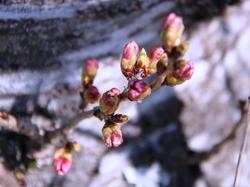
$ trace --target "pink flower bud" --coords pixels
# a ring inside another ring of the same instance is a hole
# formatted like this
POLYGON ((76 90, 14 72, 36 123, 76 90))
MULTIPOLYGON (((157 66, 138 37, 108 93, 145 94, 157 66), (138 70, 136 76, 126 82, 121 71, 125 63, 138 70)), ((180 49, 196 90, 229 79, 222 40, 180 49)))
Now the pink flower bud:
POLYGON ((120 125, 109 121, 108 123, 107 121, 102 130, 102 132, 104 141, 107 147, 117 147, 122 144, 123 140, 123 136, 121 130, 120 125))
POLYGON ((150 53, 149 57, 150 61, 148 69, 148 74, 152 74, 157 72, 157 64, 161 59, 164 56, 168 57, 167 56, 163 48, 161 47, 156 47, 158 48, 154 48, 150 53))
POLYGON ((180 39, 184 30, 184 25, 182 20, 183 19, 177 16, 173 13, 172 13, 168 16, 167 16, 164 22, 164 28, 161 34, 161 38, 164 45, 168 47, 172 47, 176 46, 180 44, 180 39))
POLYGON ((171 13, 165 18, 164 23, 164 28, 177 27, 178 30, 180 28, 182 23, 182 19, 179 17, 175 15, 177 14, 173 13, 171 13))
POLYGON ((194 68, 193 64, 187 61, 183 60, 178 60, 174 65, 173 75, 179 79, 183 81, 185 81, 191 78, 193 74, 194 70, 194 68))
POLYGON ((133 76, 133 69, 135 65, 137 57, 139 51, 139 47, 137 43, 133 41, 132 41, 128 43, 124 46, 124 48, 123 53, 121 61, 121 69, 123 74, 127 77, 129 77, 133 76))
POLYGON ((93 103, 97 102, 100 96, 100 94, 98 90, 95 86, 91 85, 85 90, 84 91, 84 101, 87 103, 93 103))
POLYGON ((121 92, 116 88, 114 88, 104 93, 100 100, 99 105, 100 111, 105 114, 108 115, 110 115, 114 113, 117 109, 119 105, 120 101, 120 100, 119 96, 121 92))
POLYGON ((62 176, 69 172, 69 171, 71 168, 72 163, 70 159, 66 158, 67 157, 59 156, 61 157, 57 157, 54 161, 54 167, 57 173, 57 174, 62 176))
POLYGON ((151 88, 147 83, 142 80, 138 80, 136 79, 134 80, 130 80, 128 84, 128 92, 127 94, 129 99, 133 101, 141 100, 145 98, 146 97, 151 94, 151 88))
POLYGON ((93 82, 94 79, 97 73, 97 72, 99 66, 96 60, 97 59, 90 59, 86 61, 84 65, 82 76, 82 83, 85 85, 90 83, 93 82))
POLYGON ((128 59, 126 60, 130 60, 132 57, 137 56, 138 52, 139 52, 139 48, 138 44, 134 41, 132 41, 128 43, 124 46, 123 54, 123 58, 128 59))
POLYGON ((121 93, 121 91, 117 88, 113 88, 109 91, 111 92, 115 95, 119 96, 121 93))
POLYGON ((154 60, 159 61, 161 57, 165 52, 163 48, 161 47, 157 47, 153 49, 150 53, 149 57, 151 61, 154 60))

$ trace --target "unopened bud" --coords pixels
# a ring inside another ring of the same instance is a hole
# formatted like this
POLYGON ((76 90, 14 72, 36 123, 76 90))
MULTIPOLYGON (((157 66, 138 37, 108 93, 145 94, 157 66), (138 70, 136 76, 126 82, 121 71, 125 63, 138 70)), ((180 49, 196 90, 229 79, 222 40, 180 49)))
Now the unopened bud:
POLYGON ((128 121, 128 116, 126 115, 121 114, 117 114, 111 117, 111 121, 115 123, 122 123, 128 121))
POLYGON ((134 41, 130 41, 132 42, 127 43, 124 47, 123 53, 121 61, 121 69, 123 74, 127 77, 131 77, 133 74, 133 69, 135 65, 137 57, 139 51, 139 47, 137 43, 134 41))
POLYGON ((162 58, 161 57, 165 52, 163 48, 161 47, 157 47, 155 48, 151 51, 149 57, 150 59, 150 63, 152 61, 158 61, 162 58))
POLYGON ((161 34, 161 39, 163 43, 167 48, 176 46, 180 44, 180 39, 183 33, 184 29, 184 25, 182 20, 183 19, 179 17, 175 15, 177 14, 172 13, 168 16, 167 16, 164 22, 164 26, 163 30, 161 34))
POLYGON ((90 59, 86 61, 83 68, 82 77, 82 84, 85 85, 89 84, 89 83, 93 82, 94 79, 97 73, 98 67, 99 67, 97 62, 96 59, 90 59))
POLYGON ((54 155, 54 167, 58 175, 64 175, 69 172, 70 168, 71 170, 72 161, 72 157, 71 150, 66 146, 57 150, 54 155))
POLYGON ((134 79, 136 80, 130 80, 128 84, 128 91, 127 93, 128 97, 131 101, 135 101, 144 99, 146 97, 151 94, 151 89, 150 85, 145 82, 142 80, 134 79))
POLYGON ((102 130, 103 138, 105 143, 107 147, 118 147, 123 142, 123 138, 121 128, 119 124, 108 121, 104 126, 102 130))
POLYGON ((116 88, 114 88, 104 93, 100 100, 99 105, 100 111, 105 114, 107 115, 111 115, 112 114, 116 111, 118 107, 120 102, 120 97, 119 99, 120 91, 116 88))
POLYGON ((142 77, 148 76, 147 75, 147 69, 149 65, 149 59, 146 52, 144 48, 142 49, 141 50, 135 66, 135 73, 140 73, 142 77))
POLYGON ((150 62, 148 69, 149 74, 152 74, 157 72, 162 71, 163 67, 165 68, 167 65, 168 61, 168 57, 163 48, 161 47, 156 47, 158 48, 154 48, 151 52, 149 56, 150 62))
POLYGON ((183 81, 189 80, 192 76, 194 71, 194 67, 193 64, 185 60, 177 60, 179 61, 175 62, 174 66, 173 75, 177 78, 183 81))
POLYGON ((85 90, 84 91, 84 101, 87 103, 93 103, 97 102, 100 96, 100 94, 98 90, 95 86, 91 85, 85 90))
POLYGON ((57 173, 57 174, 62 176, 69 172, 69 169, 70 171, 72 165, 72 161, 69 159, 65 157, 61 156, 57 158, 54 161, 54 167, 57 173))

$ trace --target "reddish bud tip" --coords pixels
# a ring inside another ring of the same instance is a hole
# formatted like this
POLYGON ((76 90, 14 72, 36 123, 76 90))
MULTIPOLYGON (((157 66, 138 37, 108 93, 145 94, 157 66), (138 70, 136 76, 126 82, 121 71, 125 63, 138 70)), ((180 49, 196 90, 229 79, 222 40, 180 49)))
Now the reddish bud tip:
POLYGON ((170 48, 176 46, 180 44, 180 39, 184 30, 184 25, 181 17, 176 16, 174 13, 172 13, 168 16, 167 16, 164 22, 164 28, 161 34, 161 38, 164 45, 168 48, 170 48))
POLYGON ((69 172, 70 168, 71 170, 71 164, 72 166, 71 160, 65 157, 61 156, 57 158, 54 161, 54 167, 57 173, 57 174, 62 176, 69 172))
POLYGON ((113 88, 109 91, 111 92, 115 95, 117 95, 117 96, 121 94, 121 91, 117 88, 113 88))
POLYGON ((191 78, 193 74, 194 70, 194 65, 191 63, 187 61, 183 60, 179 60, 179 62, 178 60, 174 66, 174 68, 173 75, 179 79, 183 81, 185 81, 191 78))
POLYGON ((122 144, 123 140, 123 136, 121 130, 120 125, 112 122, 107 122, 104 126, 102 130, 103 136, 104 141, 107 147, 117 147, 122 144))
POLYGON ((100 100, 99 107, 101 112, 107 115, 110 115, 114 113, 117 109, 119 105, 120 101, 120 100, 119 96, 121 92, 116 88, 114 88, 104 93, 100 100))
POLYGON ((141 100, 145 98, 146 97, 151 94, 151 88, 147 83, 142 80, 137 80, 137 79, 135 80, 130 80, 128 84, 128 98, 133 101, 141 100))
POLYGON ((132 58, 132 57, 137 55, 139 51, 139 47, 137 43, 135 41, 131 41, 127 43, 124 47, 123 54, 123 58, 127 59, 128 60, 132 58))
POLYGON ((151 51, 149 56, 150 60, 155 60, 159 61, 161 57, 165 52, 163 48, 161 47, 157 47, 155 48, 151 51))
POLYGON ((99 67, 99 66, 96 59, 91 59, 87 60, 85 64, 85 68, 86 74, 91 75, 95 75, 99 67))
POLYGON ((138 52, 139 54, 139 47, 136 42, 132 41, 128 43, 124 46, 124 48, 123 53, 121 61, 121 69, 123 74, 128 78, 133 76, 133 71, 137 58, 138 52))
POLYGON ((85 90, 84 91, 84 99, 86 103, 93 103, 97 102, 100 96, 100 94, 98 90, 95 86, 91 85, 85 90))
POLYGON ((96 60, 97 59, 90 59, 85 62, 82 74, 82 84, 86 85, 92 82, 93 82, 94 79, 97 73, 98 68, 99 66, 96 60))

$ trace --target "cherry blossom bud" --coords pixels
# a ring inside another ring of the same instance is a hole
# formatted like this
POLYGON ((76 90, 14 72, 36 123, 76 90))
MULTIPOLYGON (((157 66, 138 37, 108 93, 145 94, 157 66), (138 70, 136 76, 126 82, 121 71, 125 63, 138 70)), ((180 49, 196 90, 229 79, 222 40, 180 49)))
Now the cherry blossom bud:
POLYGON ((62 156, 58 157, 54 160, 54 167, 57 173, 57 174, 62 176, 69 172, 69 171, 71 168, 72 164, 72 160, 62 156))
POLYGON ((122 144, 123 140, 123 137, 120 125, 116 123, 114 123, 110 121, 107 121, 102 130, 103 138, 105 143, 107 147, 117 147, 122 144))
POLYGON ((151 94, 151 89, 150 85, 145 82, 142 80, 134 79, 136 80, 130 80, 128 84, 128 91, 127 93, 128 97, 131 101, 135 101, 144 99, 146 97, 151 94))
POLYGON ((85 62, 82 74, 82 84, 84 85, 88 85, 86 84, 92 83, 97 73, 97 71, 99 66, 96 60, 97 59, 90 59, 85 62))
POLYGON ((175 62, 174 66, 173 75, 177 78, 183 81, 189 80, 192 76, 194 71, 194 67, 193 64, 185 60, 177 60, 179 61, 175 62))
POLYGON ((160 60, 160 59, 164 57, 164 58, 168 56, 167 55, 162 47, 156 47, 158 48, 154 48, 151 52, 149 56, 150 61, 148 69, 148 73, 151 74, 156 73, 157 71, 157 64, 160 60))
POLYGON ((58 175, 64 175, 71 169, 72 161, 71 146, 67 146, 62 147, 57 150, 56 151, 54 155, 54 167, 58 175))
POLYGON ((120 100, 119 96, 121 92, 116 88, 114 88, 104 93, 100 100, 99 105, 100 111, 105 114, 108 115, 110 115, 114 113, 117 109, 119 105, 120 101, 120 100))
POLYGON ((137 57, 139 51, 139 47, 137 43, 134 41, 130 41, 132 42, 127 43, 124 47, 123 53, 121 61, 121 69, 123 74, 127 77, 131 77, 133 74, 133 69, 135 65, 137 57))
POLYGON ((180 39, 183 33, 184 29, 184 25, 182 20, 183 19, 179 17, 175 15, 177 14, 172 13, 168 16, 167 16, 164 22, 164 26, 163 30, 161 34, 161 39, 163 43, 167 48, 176 46, 180 44, 180 39))
POLYGON ((87 103, 93 103, 97 102, 100 96, 100 94, 98 90, 95 86, 91 85, 85 90, 84 91, 84 101, 87 103))
POLYGON ((109 91, 115 95, 119 96, 121 93, 121 91, 117 88, 113 88, 109 91))
POLYGON ((161 47, 157 47, 155 48, 151 51, 149 57, 151 62, 152 61, 159 61, 161 57, 165 52, 163 48, 161 47))
POLYGON ((111 121, 115 123, 122 123, 128 121, 128 116, 126 115, 121 114, 117 114, 111 117, 111 121))
POLYGON ((147 69, 149 65, 149 59, 146 52, 144 48, 142 49, 141 50, 135 66, 135 73, 141 73, 142 78, 143 77, 147 76, 147 69))

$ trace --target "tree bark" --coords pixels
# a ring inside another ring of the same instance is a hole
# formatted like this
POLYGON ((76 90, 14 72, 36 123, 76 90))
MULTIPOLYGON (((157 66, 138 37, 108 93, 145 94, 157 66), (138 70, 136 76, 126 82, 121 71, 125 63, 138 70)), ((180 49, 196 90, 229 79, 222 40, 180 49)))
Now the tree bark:
POLYGON ((160 26, 160 20, 167 14, 172 11, 185 15, 184 19, 187 24, 193 23, 195 20, 209 17, 218 14, 225 6, 230 1, 219 1, 203 0, 198 2, 194 0, 183 1, 181 0, 176 1, 154 0, 147 1, 135 0, 123 0, 125 1, 113 0, 103 1, 97 0, 93 1, 53 0, 0 0, 0 69, 43 69, 55 65, 71 62, 75 63, 89 57, 97 57, 109 55, 119 55, 125 42, 132 39, 136 39, 142 44, 152 43, 154 36, 158 34, 160 26))

